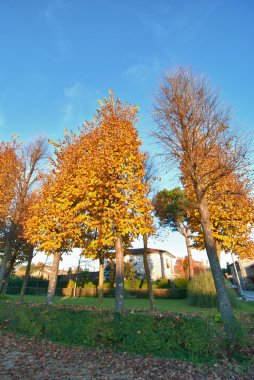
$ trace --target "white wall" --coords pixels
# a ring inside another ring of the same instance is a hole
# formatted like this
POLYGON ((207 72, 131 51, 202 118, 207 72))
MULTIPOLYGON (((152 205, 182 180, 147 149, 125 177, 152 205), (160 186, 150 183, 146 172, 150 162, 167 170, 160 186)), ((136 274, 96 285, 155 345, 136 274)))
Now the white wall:
MULTIPOLYGON (((151 274, 152 280, 156 281, 157 280, 162 278, 161 258, 159 253, 155 253, 153 254, 149 254, 148 257, 148 262, 151 274)), ((126 255, 125 258, 125 262, 131 261, 133 264, 136 271, 141 274, 145 274, 144 266, 143 261, 143 256, 141 255, 126 255)), ((165 278, 169 279, 173 277, 173 261, 171 257, 165 254, 162 254, 162 257, 164 265, 164 270, 165 278)))

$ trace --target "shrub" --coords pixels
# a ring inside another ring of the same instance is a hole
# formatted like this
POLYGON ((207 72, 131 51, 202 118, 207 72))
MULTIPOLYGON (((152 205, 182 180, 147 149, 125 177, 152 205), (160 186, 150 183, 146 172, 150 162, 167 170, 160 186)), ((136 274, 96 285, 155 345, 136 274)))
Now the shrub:
POLYGON ((121 317, 120 321, 116 322, 113 317, 113 313, 105 310, 78 310, 41 305, 35 306, 10 303, 4 301, 0 302, 0 324, 4 323, 5 328, 32 337, 46 339, 56 342, 93 348, 109 348, 113 350, 165 357, 173 357, 184 358, 202 362, 209 361, 220 357, 222 349, 222 334, 218 333, 219 326, 212 322, 199 317, 173 316, 166 316, 142 313, 125 312, 121 317))
POLYGON ((132 279, 131 281, 127 279, 125 279, 124 284, 124 288, 127 289, 147 289, 147 281, 143 279, 132 279))
MULTIPOLYGON (((48 280, 42 278, 30 277, 29 277, 27 285, 27 287, 32 287, 47 288, 48 286, 48 280)), ((8 287, 11 288, 19 288, 21 289, 23 282, 23 277, 17 276, 12 276, 9 281, 8 287)))
POLYGON ((6 300, 10 298, 10 297, 5 294, 0 294, 0 300, 6 300))
POLYGON ((147 281, 146 279, 142 278, 137 280, 136 281, 136 288, 139 289, 146 289, 148 288, 147 281))
POLYGON ((130 280, 130 281, 125 279, 124 284, 124 288, 127 289, 137 289, 137 280, 130 280))
POLYGON ((167 279, 159 279, 161 280, 157 280, 154 284, 154 288, 157 289, 168 289, 172 286, 170 286, 170 281, 167 279))
POLYGON ((69 288, 73 289, 75 286, 75 281, 71 279, 68 281, 67 288, 69 288))
MULTIPOLYGON (((200 273, 192 279, 189 285, 188 290, 188 301, 190 305, 201 307, 213 308, 217 307, 217 303, 216 292, 212 275, 210 271, 200 273)), ((232 306, 237 307, 237 298, 235 293, 231 288, 227 288, 231 302, 232 306)))
POLYGON ((252 291, 254 291, 254 284, 246 284, 245 286, 245 290, 252 291))
POLYGON ((109 282, 104 282, 103 287, 105 289, 112 289, 111 283, 109 282))
POLYGON ((175 289, 170 289, 170 294, 168 298, 173 299, 186 299, 187 297, 187 289, 185 288, 177 288, 175 289))
POLYGON ((93 282, 89 281, 89 282, 84 284, 83 288, 86 289, 96 289, 96 286, 93 282))
POLYGON ((185 278, 178 278, 174 280, 174 284, 175 288, 178 288, 187 289, 189 284, 189 279, 185 278))

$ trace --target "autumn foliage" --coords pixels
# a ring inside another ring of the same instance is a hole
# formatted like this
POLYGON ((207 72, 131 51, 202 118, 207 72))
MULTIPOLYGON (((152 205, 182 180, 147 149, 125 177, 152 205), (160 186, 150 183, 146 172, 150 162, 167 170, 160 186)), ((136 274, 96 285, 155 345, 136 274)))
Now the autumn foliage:
POLYGON ((6 221, 6 219, 10 214, 12 205, 14 200, 16 187, 15 184, 17 183, 19 172, 19 161, 17 153, 18 145, 15 139, 10 142, 6 143, 2 141, 0 144, 0 200, 1 198, 0 207, 0 221, 6 221))
POLYGON ((100 252, 106 254, 115 247, 117 237, 129 245, 131 240, 141 234, 149 234, 153 232, 151 212, 153 208, 147 196, 148 186, 144 181, 146 156, 140 152, 141 142, 138 138, 138 133, 135 127, 138 107, 122 104, 119 100, 115 100, 112 92, 109 98, 105 99, 92 122, 86 122, 78 134, 65 132, 65 138, 58 143, 54 143, 56 156, 51 173, 43 185, 33 210, 33 215, 27 223, 27 229, 32 243, 37 245, 39 249, 52 253, 61 251, 70 250, 74 247, 79 247, 91 257, 97 258, 100 252))

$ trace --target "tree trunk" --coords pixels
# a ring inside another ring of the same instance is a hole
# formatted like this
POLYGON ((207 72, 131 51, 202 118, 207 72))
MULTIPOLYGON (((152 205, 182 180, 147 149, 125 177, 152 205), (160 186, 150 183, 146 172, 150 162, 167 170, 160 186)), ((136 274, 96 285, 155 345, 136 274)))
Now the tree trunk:
POLYGON ((0 289, 2 289, 3 285, 4 278, 6 271, 7 266, 10 256, 11 245, 13 230, 13 225, 12 227, 11 225, 10 230, 7 234, 6 241, 3 254, 0 270, 0 289))
POLYGON ((30 273, 32 258, 33 260, 33 247, 31 247, 31 249, 29 251, 28 261, 27 263, 26 270, 22 285, 20 295, 20 301, 22 302, 24 301, 24 297, 27 284, 30 273))
POLYGON ((222 317, 226 334, 230 338, 234 332, 233 330, 234 328, 235 318, 232 309, 229 297, 227 291, 217 254, 216 249, 215 243, 210 222, 210 217, 206 200, 202 200, 199 205, 199 210, 204 237, 205 245, 212 273, 216 290, 217 296, 218 307, 222 317))
POLYGON ((166 278, 165 277, 165 271, 164 260, 163 255, 164 254, 160 253, 161 270, 162 279, 166 278))
POLYGON ((116 235, 115 240, 116 262, 116 279, 115 300, 115 313, 119 315, 123 312, 124 302, 124 253, 122 243, 122 237, 118 235, 116 235))
POLYGON ((2 294, 6 294, 7 292, 7 290, 11 276, 12 273, 14 268, 15 263, 17 258, 17 254, 15 252, 11 257, 9 261, 9 263, 6 269, 4 278, 3 285, 1 291, 2 294))
POLYGON ((45 301, 49 304, 52 304, 54 300, 55 293, 57 282, 58 273, 59 265, 61 257, 61 252, 55 252, 54 256, 52 269, 50 275, 48 288, 47 297, 47 301, 45 301))
POLYGON ((104 276, 104 258, 100 258, 99 273, 98 290, 98 302, 99 304, 103 304, 103 294, 104 276))
POLYGON ((215 245, 218 258, 220 264, 221 254, 220 244, 216 239, 215 241, 215 245))
POLYGON ((79 257, 78 265, 76 273, 75 282, 73 292, 73 297, 75 298, 77 294, 77 284, 79 277, 80 269, 81 257, 81 253, 79 257))
POLYGON ((192 279, 194 276, 193 264, 192 253, 191 248, 189 235, 187 230, 187 232, 185 236, 186 245, 187 249, 188 259, 188 265, 189 279, 192 279))
POLYGON ((238 272, 235 261, 233 255, 232 251, 231 254, 231 256, 232 260, 235 273, 236 279, 237 279, 237 283, 239 288, 240 294, 243 298, 244 295, 242 289, 242 287, 238 272))
POLYGON ((144 266, 146 277, 148 288, 148 293, 150 306, 151 310, 155 310, 154 296, 153 293, 151 277, 150 270, 148 262, 147 252, 148 244, 148 239, 146 233, 143 237, 144 251, 143 258, 144 266))

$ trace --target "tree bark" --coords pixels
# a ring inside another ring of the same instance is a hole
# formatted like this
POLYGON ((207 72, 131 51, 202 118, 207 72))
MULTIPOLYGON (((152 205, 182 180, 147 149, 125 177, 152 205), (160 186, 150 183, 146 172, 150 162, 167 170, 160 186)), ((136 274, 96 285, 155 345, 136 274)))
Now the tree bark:
POLYGON ((78 265, 76 273, 75 282, 73 292, 73 296, 75 299, 77 292, 77 284, 80 270, 81 256, 80 254, 79 258, 78 265))
POLYGON ((116 235, 115 240, 116 262, 116 279, 115 300, 115 313, 119 315, 122 314, 124 306, 124 253, 122 243, 122 237, 118 235, 116 235))
POLYGON ((189 279, 192 279, 194 276, 193 263, 191 247, 190 243, 190 239, 187 231, 186 235, 185 236, 186 245, 188 257, 188 267, 189 275, 189 279))
POLYGON ((163 255, 164 254, 160 253, 161 270, 162 279, 166 278, 165 277, 165 271, 164 260, 163 255))
POLYGON ((13 224, 12 224, 10 228, 10 230, 7 234, 6 241, 4 249, 3 256, 0 269, 0 289, 2 289, 3 285, 4 278, 6 271, 7 266, 10 256, 11 245, 12 237, 14 229, 13 224))
POLYGON ((6 294, 7 292, 8 287, 12 272, 13 272, 14 266, 17 258, 17 254, 15 252, 10 258, 5 273, 3 284, 1 291, 2 294, 6 294))
POLYGON ((29 251, 28 260, 26 268, 26 270, 22 285, 20 295, 20 301, 22 302, 24 301, 24 297, 27 284, 30 273, 32 260, 33 258, 33 247, 31 247, 29 251))
POLYGON ((54 300, 55 293, 57 282, 58 273, 59 265, 61 257, 61 252, 55 252, 54 256, 52 269, 50 275, 48 288, 47 297, 47 301, 45 301, 49 304, 52 304, 54 300))
POLYGON ((147 235, 143 235, 144 252, 143 257, 144 266, 146 277, 148 288, 148 293, 150 306, 151 310, 155 310, 154 294, 153 293, 151 277, 150 270, 148 262, 147 252, 148 244, 148 239, 147 235))
POLYGON ((218 258, 220 264, 221 255, 221 252, 220 245, 219 241, 215 240, 215 245, 218 258))
POLYGON ((216 249, 215 243, 210 222, 210 217, 207 202, 203 199, 199 205, 199 210, 204 237, 206 249, 212 273, 217 294, 218 307, 222 317, 226 334, 230 338, 234 332, 233 329, 234 329, 233 324, 234 325, 236 321, 233 313, 230 301, 227 291, 217 254, 216 249))
POLYGON ((98 292, 98 302, 99 304, 103 304, 103 293, 104 275, 104 259, 102 258, 100 258, 99 271, 98 292))
POLYGON ((231 254, 231 256, 232 260, 235 273, 236 279, 237 279, 237 283, 239 288, 240 294, 243 298, 244 295, 242 289, 242 287, 238 272, 235 261, 233 255, 232 251, 231 254))

